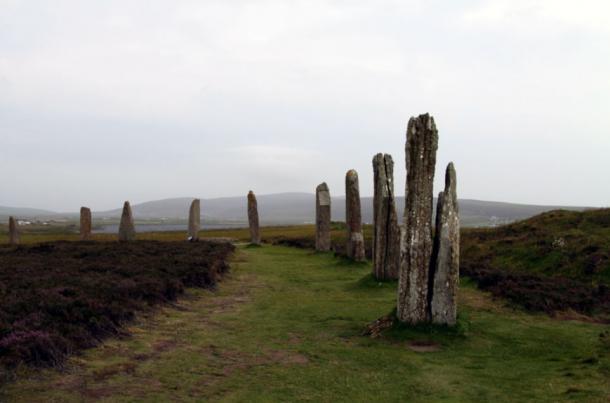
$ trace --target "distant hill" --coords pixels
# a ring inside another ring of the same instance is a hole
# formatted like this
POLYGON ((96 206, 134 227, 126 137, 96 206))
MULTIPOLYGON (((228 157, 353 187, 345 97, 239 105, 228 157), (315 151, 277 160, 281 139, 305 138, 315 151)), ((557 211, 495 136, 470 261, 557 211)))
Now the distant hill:
MULTIPOLYGON (((586 208, 572 207, 527 205, 462 199, 460 203, 460 213, 463 226, 493 226, 528 218, 544 212, 559 209, 579 211, 586 208)), ((263 225, 299 224, 314 222, 315 212, 314 195, 306 193, 284 193, 258 196, 260 220, 263 225)), ((246 196, 209 199, 202 199, 202 216, 204 221, 219 223, 247 223, 246 196)), ((134 205, 132 207, 136 219, 143 220, 165 219, 170 220, 187 220, 188 209, 193 197, 152 201, 134 205)), ((10 208, 0 207, 0 218, 5 219, 9 214, 24 218, 77 217, 77 213, 61 214, 43 210, 10 208)), ((345 212, 345 197, 335 197, 332 204, 332 218, 335 222, 344 220, 345 212)), ((373 202, 371 197, 363 197, 362 202, 363 221, 370 224, 373 219, 373 202)), ((121 207, 113 210, 93 213, 95 219, 120 217, 121 207)), ((400 196, 396 201, 400 217, 404 209, 404 198, 400 196)))
MULTIPOLYGON (((314 196, 306 193, 282 193, 284 194, 264 195, 257 196, 260 219, 263 224, 290 224, 312 222, 315 209, 314 196)), ((245 197, 232 197, 209 199, 201 199, 202 216, 204 220, 247 222, 246 199, 245 197)), ((131 207, 135 216, 142 219, 156 219, 160 218, 173 219, 187 219, 189 206, 194 198, 176 198, 136 204, 131 207)), ((105 217, 119 217, 123 208, 118 209, 93 214, 94 216, 105 217)))
POLYGON ((6 207, 0 206, 0 218, 4 220, 8 219, 8 217, 12 216, 20 218, 53 218, 61 215, 53 211, 31 208, 6 207))
MULTIPOLYGON (((460 213, 463 225, 468 226, 491 226, 528 218, 544 212, 559 209, 579 211, 586 208, 573 207, 527 205, 463 199, 460 203, 460 213)), ((281 224, 294 224, 313 223, 315 218, 315 195, 306 193, 285 193, 279 194, 257 196, 261 222, 266 225, 281 224)), ((202 213, 204 220, 247 222, 246 197, 223 198, 202 200, 202 213)), ((144 203, 132 206, 135 216, 145 219, 163 218, 172 219, 186 219, 189 206, 193 198, 177 198, 144 203)), ((332 220, 337 221, 343 221, 345 216, 345 197, 335 197, 332 204, 332 220)), ((363 222, 372 224, 373 218, 373 197, 363 197, 361 201, 363 222)), ((99 213, 99 216, 119 217, 121 213, 121 208, 111 211, 99 213)), ((397 202, 397 208, 401 217, 404 209, 404 197, 398 197, 397 202)))

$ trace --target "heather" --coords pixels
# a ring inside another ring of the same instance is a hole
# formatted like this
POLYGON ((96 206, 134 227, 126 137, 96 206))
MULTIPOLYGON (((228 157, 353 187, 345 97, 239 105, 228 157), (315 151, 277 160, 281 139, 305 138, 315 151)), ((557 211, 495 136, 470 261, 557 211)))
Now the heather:
POLYGON ((65 242, 61 241, 14 247, 0 246, 0 363, 3 368, 13 368, 21 364, 37 366, 60 366, 70 353, 97 345, 104 338, 124 334, 124 325, 133 320, 137 312, 149 309, 157 305, 174 301, 189 287, 213 288, 228 269, 227 259, 234 249, 229 243, 140 241, 128 243, 106 242, 65 242))

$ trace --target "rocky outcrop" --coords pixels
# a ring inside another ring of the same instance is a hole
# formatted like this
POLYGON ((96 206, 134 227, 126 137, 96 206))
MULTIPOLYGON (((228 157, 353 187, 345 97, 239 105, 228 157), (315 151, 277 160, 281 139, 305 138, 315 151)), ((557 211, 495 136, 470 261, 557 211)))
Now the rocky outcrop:
POLYGON ((199 237, 200 225, 201 220, 200 211, 200 199, 196 199, 192 201, 189 211, 188 232, 188 241, 198 241, 199 237))
POLYGON ((347 236, 347 256, 355 261, 361 262, 366 260, 364 240, 362 229, 361 206, 358 173, 354 170, 349 170, 346 175, 346 214, 347 236))
POLYGON ((92 217, 91 210, 86 207, 81 207, 80 212, 80 239, 83 241, 91 240, 92 236, 92 217))
POLYGON ((331 230, 330 226, 331 222, 331 199, 329 189, 326 183, 321 183, 316 189, 316 236, 315 243, 316 251, 323 252, 331 251, 331 230))
POLYGON ((131 207, 129 202, 125 201, 123 209, 119 229, 119 233, 118 235, 119 241, 123 242, 134 241, 136 238, 136 234, 133 216, 131 207))
POLYGON ((393 168, 394 164, 391 156, 387 154, 378 154, 373 158, 374 181, 374 205, 373 261, 373 276, 378 280, 394 280, 398 278, 400 262, 400 230, 397 217, 394 194, 393 168))
POLYGON ((256 195, 251 191, 250 191, 247 198, 248 202, 248 214, 251 244, 256 245, 261 245, 261 240, 258 209, 256 195))
POLYGON ((446 172, 445 190, 439 194, 438 201, 435 237, 431 274, 432 280, 430 290, 431 296, 430 301, 431 321, 436 324, 452 326, 456 324, 457 314, 457 294, 459 281, 460 249, 460 232, 459 211, 456 188, 457 184, 456 173, 453 163, 449 163, 446 172))

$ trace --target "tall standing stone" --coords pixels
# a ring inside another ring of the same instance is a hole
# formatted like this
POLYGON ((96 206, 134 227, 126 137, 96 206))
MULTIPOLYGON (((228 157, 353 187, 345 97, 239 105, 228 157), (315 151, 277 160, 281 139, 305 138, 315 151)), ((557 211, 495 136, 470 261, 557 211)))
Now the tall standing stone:
POLYGON ((125 201, 123 209, 119 229, 119 241, 123 242, 127 241, 131 241, 135 240, 136 234, 133 216, 131 207, 129 201, 125 201))
POLYGON ((366 260, 364 239, 362 229, 361 206, 358 173, 354 170, 349 170, 346 175, 346 214, 347 236, 347 256, 356 261, 364 261, 366 260))
POLYGON ((433 246, 432 231, 433 199, 433 185, 438 145, 438 132, 433 117, 426 114, 415 118, 411 118, 408 125, 406 151, 407 182, 405 216, 404 253, 402 257, 399 278, 397 309, 397 316, 400 321, 413 324, 427 322, 429 317, 429 305, 428 298, 429 276, 433 246))
POLYGON ((378 154, 373 158, 374 181, 374 210, 373 269, 373 275, 378 280, 394 280, 398 278, 398 274, 400 263, 400 239, 401 235, 397 217, 394 192, 393 170, 394 164, 391 155, 385 154, 378 154))
POLYGON ((452 326, 456 324, 457 314, 457 294, 459 282, 460 236, 459 208, 457 197, 457 182, 456 173, 453 163, 449 163, 446 171, 445 190, 439 194, 438 202, 432 271, 431 275, 433 279, 431 286, 431 321, 436 324, 452 326))
POLYGON ((329 189, 326 183, 321 183, 316 189, 316 251, 325 252, 330 251, 331 247, 331 199, 329 189))
POLYGON ((86 207, 81 207, 80 214, 80 239, 84 241, 91 240, 92 230, 92 217, 91 210, 86 207))
POLYGON ((14 217, 10 216, 12 217, 9 217, 9 244, 14 245, 18 245, 20 242, 20 236, 18 228, 18 224, 14 217))
POLYGON ((200 199, 196 199, 192 201, 189 211, 188 234, 188 239, 191 241, 196 241, 199 239, 200 223, 201 219, 200 214, 200 199))
POLYGON ((250 191, 247 198, 248 200, 248 214, 251 244, 256 245, 260 245, 261 241, 258 210, 257 201, 255 194, 251 191, 250 191))

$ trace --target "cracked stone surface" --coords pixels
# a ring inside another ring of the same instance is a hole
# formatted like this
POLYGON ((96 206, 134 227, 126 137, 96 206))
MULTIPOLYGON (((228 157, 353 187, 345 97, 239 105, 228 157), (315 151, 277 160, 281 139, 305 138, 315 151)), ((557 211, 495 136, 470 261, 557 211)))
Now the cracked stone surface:
POLYGON ((406 155, 407 181, 406 188, 406 204, 404 217, 406 230, 404 235, 403 244, 404 253, 401 259, 398 293, 397 314, 400 321, 413 324, 428 322, 429 310, 428 293, 430 267, 433 247, 432 230, 433 200, 433 185, 438 145, 438 132, 433 117, 427 114, 410 119, 407 130, 406 155))
POLYGON ((120 223, 118 236, 120 242, 134 241, 136 237, 136 234, 134 222, 132 210, 129 202, 127 200, 124 204, 120 223))
POLYGON ((331 199, 329 189, 326 183, 321 183, 316 189, 316 250, 322 252, 331 251, 331 230, 330 226, 331 222, 331 199))
POLYGON ((396 212, 393 175, 394 163, 391 155, 378 154, 373 158, 374 182, 374 200, 373 204, 374 210, 373 259, 373 275, 378 280, 397 280, 400 263, 400 241, 401 235, 396 212))
POLYGON ((260 245, 261 241, 258 209, 257 200, 255 195, 252 190, 247 195, 248 205, 248 214, 251 244, 256 245, 260 245))
POLYGON ((430 305, 431 315, 431 321, 436 324, 452 326, 456 324, 457 314, 457 294, 459 282, 460 242, 460 233, 459 210, 457 195, 457 176, 453 163, 450 163, 446 170, 445 190, 439 194, 437 212, 436 226, 432 268, 431 301, 430 305))
POLYGON ((189 211, 188 232, 188 239, 192 241, 196 241, 199 239, 199 235, 201 218, 200 199, 194 199, 191 204, 189 211))
POLYGON ((80 212, 80 239, 84 241, 91 240, 92 234, 92 216, 90 208, 85 207, 81 207, 80 212))
POLYGON ((17 222, 15 218, 11 216, 10 218, 9 216, 9 244, 14 245, 18 245, 20 242, 20 235, 17 222))
POLYGON ((354 170, 349 170, 346 175, 346 215, 347 237, 347 256, 356 261, 366 261, 364 239, 362 229, 361 206, 358 173, 354 170))

